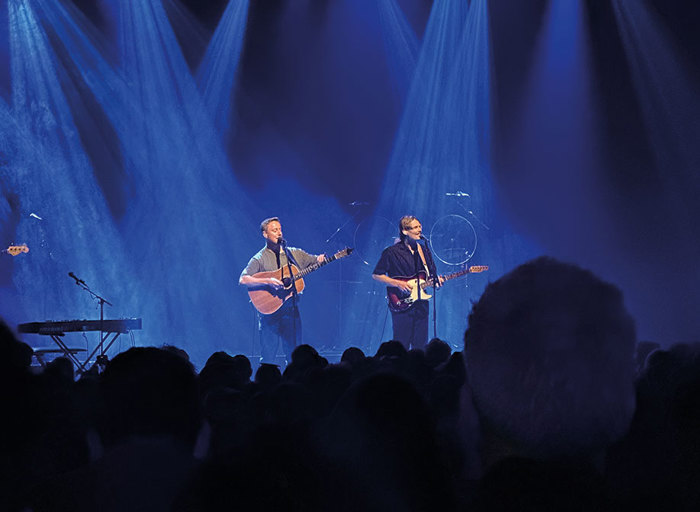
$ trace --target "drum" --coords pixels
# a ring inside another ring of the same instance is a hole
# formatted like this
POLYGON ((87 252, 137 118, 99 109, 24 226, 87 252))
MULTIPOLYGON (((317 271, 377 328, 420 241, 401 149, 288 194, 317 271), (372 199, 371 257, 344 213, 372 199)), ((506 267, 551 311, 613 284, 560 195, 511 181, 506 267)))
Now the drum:
POLYGON ((468 261, 474 255, 477 245, 477 234, 472 224, 465 218, 459 215, 451 214, 442 217, 435 222, 432 227, 430 233, 430 243, 433 254, 442 262, 449 265, 462 265, 468 261))

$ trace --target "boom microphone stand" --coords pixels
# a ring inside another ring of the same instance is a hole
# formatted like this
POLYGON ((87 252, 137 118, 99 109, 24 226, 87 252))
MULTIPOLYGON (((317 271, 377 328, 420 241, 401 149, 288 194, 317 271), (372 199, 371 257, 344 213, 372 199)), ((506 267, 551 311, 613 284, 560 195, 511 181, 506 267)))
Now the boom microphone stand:
MULTIPOLYGON (((76 284, 91 295, 94 299, 98 301, 100 305, 100 336, 99 349, 100 353, 96 359, 96 363, 102 371, 107 362, 107 356, 105 355, 104 342, 106 339, 104 332, 104 305, 114 306, 103 297, 93 292, 87 284, 83 280, 78 278, 73 272, 69 272, 68 275, 75 280, 76 284)), ((89 361, 86 361, 86 366, 89 361)))
MULTIPOLYGON (((457 204, 470 216, 476 220, 481 226, 487 230, 490 230, 490 227, 485 224, 474 212, 465 206, 462 202, 458 200, 457 204)), ((471 199, 471 196, 467 193, 460 191, 455 192, 449 192, 444 195, 459 198, 466 198, 471 199)))
MULTIPOLYGON (((340 346, 344 346, 343 325, 342 319, 343 317, 343 304, 342 302, 345 295, 343 288, 343 262, 341 259, 338 266, 338 298, 337 302, 338 320, 338 332, 335 344, 336 343, 340 346)), ((362 209, 358 209, 340 225, 335 230, 325 241, 326 245, 353 220, 361 213, 362 209)), ((366 206, 370 204, 366 202, 354 201, 348 204, 353 207, 366 206)))

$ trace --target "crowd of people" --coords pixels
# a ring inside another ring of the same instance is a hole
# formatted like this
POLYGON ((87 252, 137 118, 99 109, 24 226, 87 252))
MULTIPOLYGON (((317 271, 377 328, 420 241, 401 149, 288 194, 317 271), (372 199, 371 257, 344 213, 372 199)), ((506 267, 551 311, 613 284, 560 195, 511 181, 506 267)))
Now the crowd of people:
POLYGON ((185 351, 173 346, 131 348, 110 360, 102 373, 88 372, 76 379, 69 359, 57 358, 40 373, 30 371, 32 349, 3 324, 0 330, 3 429, 0 474, 0 509, 23 511, 86 510, 261 511, 361 511, 698 510, 700 496, 700 344, 680 344, 664 349, 651 342, 639 343, 619 290, 579 267, 541 257, 523 265, 489 285, 471 311, 463 351, 453 352, 446 342, 434 338, 421 350, 407 350, 400 340, 386 341, 373 356, 351 347, 332 365, 309 345, 296 346, 285 369, 262 363, 254 374, 249 358, 217 351, 197 374, 185 351))

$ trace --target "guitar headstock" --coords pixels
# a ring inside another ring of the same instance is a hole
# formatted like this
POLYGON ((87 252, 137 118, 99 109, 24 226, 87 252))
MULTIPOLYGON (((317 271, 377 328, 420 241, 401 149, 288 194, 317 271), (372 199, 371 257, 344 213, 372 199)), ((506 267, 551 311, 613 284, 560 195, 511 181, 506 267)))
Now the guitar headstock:
POLYGON ((469 273, 478 273, 486 271, 490 268, 486 265, 480 265, 478 266, 470 266, 469 269, 469 273))
POLYGON ((25 244, 21 244, 23 245, 12 245, 10 246, 5 250, 2 252, 6 252, 13 256, 16 256, 21 253, 28 253, 29 249, 27 245, 25 244))
POLYGON ((347 247, 337 252, 333 255, 333 259, 338 259, 343 258, 350 255, 353 251, 355 249, 347 247))

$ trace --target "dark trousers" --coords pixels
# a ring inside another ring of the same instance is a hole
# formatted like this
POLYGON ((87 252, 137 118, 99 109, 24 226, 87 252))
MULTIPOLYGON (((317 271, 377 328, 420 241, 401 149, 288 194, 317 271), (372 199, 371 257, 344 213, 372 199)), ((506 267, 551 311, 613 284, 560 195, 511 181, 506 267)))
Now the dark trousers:
POLYGON ((396 313, 392 312, 393 335, 393 339, 401 342, 408 351, 411 348, 424 349, 428 339, 429 302, 425 300, 416 301, 407 311, 396 313))
POLYGON ((291 361, 291 354, 295 347, 301 343, 302 336, 302 327, 298 307, 294 307, 293 301, 290 297, 282 306, 279 310, 272 314, 268 315, 260 315, 259 328, 261 347, 261 363, 267 363, 274 364, 278 347, 281 341, 284 354, 288 362, 291 361))

